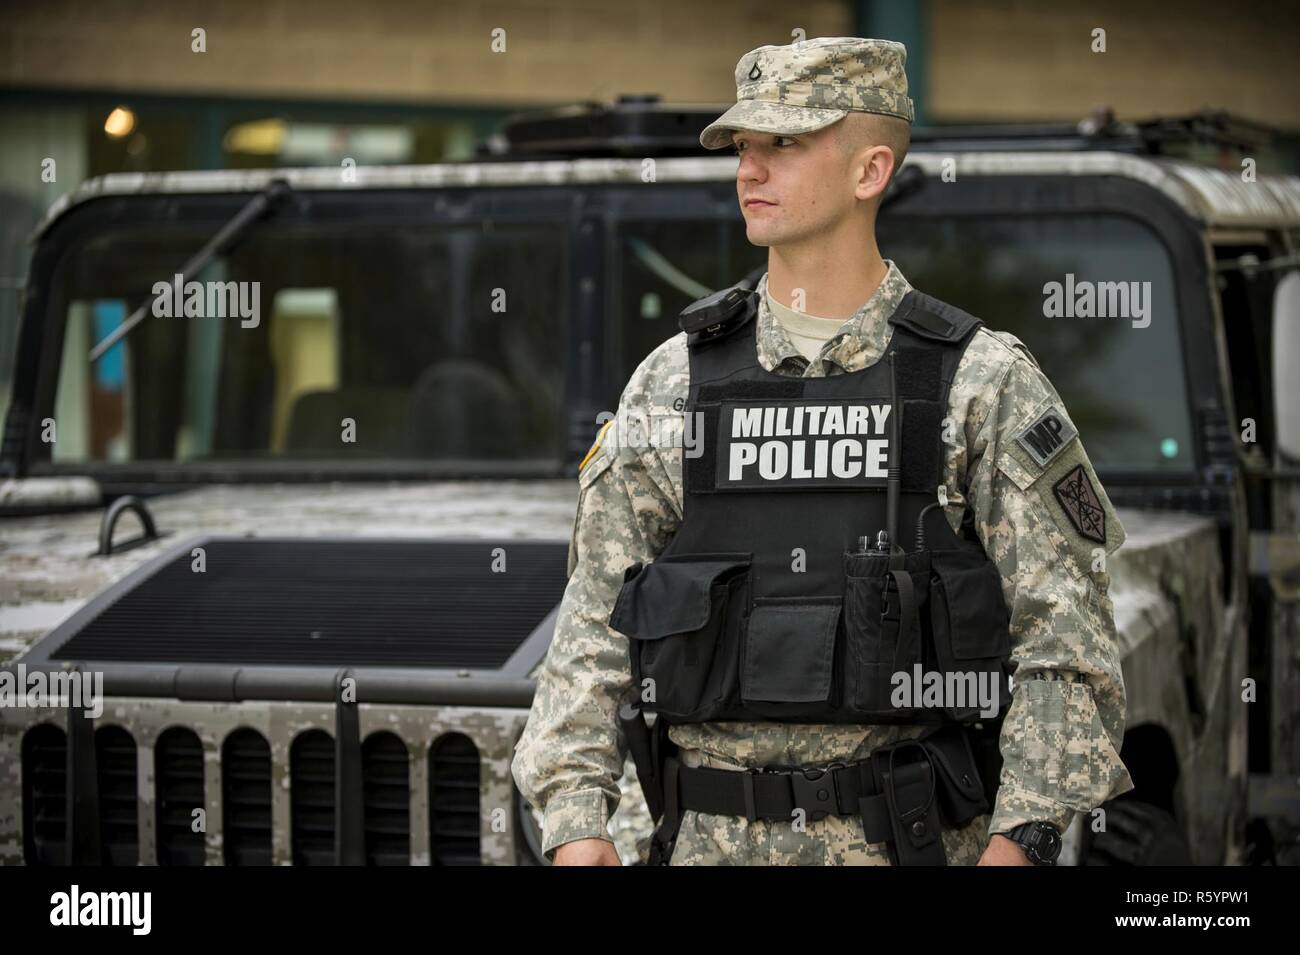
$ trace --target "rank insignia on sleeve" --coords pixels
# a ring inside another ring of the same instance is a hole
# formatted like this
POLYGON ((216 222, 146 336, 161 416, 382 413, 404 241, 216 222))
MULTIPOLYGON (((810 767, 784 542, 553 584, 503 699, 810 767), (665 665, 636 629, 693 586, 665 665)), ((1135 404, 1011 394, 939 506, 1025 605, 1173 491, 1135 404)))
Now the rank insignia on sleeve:
POLYGON ((1044 467, 1077 435, 1077 431, 1063 414, 1051 407, 1027 428, 1015 437, 1017 442, 1040 466, 1044 467))
POLYGON ((1105 511, 1084 466, 1079 464, 1053 485, 1053 491, 1069 520, 1081 536, 1104 545, 1106 541, 1105 511))

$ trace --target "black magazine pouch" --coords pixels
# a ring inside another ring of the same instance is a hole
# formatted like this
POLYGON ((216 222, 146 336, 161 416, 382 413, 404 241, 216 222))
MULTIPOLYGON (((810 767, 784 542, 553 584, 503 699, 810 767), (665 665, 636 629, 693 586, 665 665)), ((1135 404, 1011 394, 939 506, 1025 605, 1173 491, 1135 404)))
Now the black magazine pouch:
POLYGON ((932 563, 930 618, 940 668, 963 682, 966 705, 949 706, 944 712, 952 719, 965 721, 980 717, 991 718, 1010 704, 1005 675, 1010 650, 1009 615, 1003 594, 999 571, 980 549, 967 550, 935 551, 932 563))
POLYGON ((756 598, 746 629, 742 659, 742 700, 748 712, 777 719, 811 718, 826 711, 832 686, 836 638, 842 603, 838 596, 810 596, 806 597, 756 598))
POLYGON ((629 568, 609 620, 609 626, 629 637, 630 666, 638 698, 646 711, 659 713, 671 720, 691 720, 736 698, 739 675, 740 633, 744 613, 750 554, 707 554, 665 558, 629 568))

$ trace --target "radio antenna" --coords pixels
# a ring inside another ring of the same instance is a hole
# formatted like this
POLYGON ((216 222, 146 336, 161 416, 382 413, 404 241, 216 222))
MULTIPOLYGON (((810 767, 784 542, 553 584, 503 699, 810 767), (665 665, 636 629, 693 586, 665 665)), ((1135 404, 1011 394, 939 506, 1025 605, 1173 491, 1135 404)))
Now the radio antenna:
POLYGON ((898 543, 899 539, 898 535, 901 482, 900 466, 901 418, 902 409, 899 404, 895 368, 895 353, 891 350, 888 357, 890 370, 891 415, 890 419, 889 456, 887 471, 886 531, 891 548, 891 568, 896 564, 899 569, 903 566, 903 550, 898 543))

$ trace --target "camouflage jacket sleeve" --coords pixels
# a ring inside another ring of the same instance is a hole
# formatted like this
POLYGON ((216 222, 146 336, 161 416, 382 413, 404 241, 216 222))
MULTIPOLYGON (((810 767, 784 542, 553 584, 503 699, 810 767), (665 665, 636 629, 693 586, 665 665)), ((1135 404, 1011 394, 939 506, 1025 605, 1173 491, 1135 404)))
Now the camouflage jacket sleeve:
POLYGON ((618 806, 627 745, 616 719, 618 706, 630 689, 632 681, 626 637, 609 627, 607 622, 629 564, 652 561, 668 542, 680 514, 654 449, 629 446, 634 442, 619 440, 634 429, 624 426, 645 413, 645 385, 655 380, 655 362, 663 347, 650 355, 632 376, 624 392, 617 417, 601 430, 579 472, 579 502, 569 553, 569 577, 546 658, 536 673, 538 689, 511 770, 523 796, 543 813, 543 850, 549 859, 561 844, 585 838, 609 839, 608 822, 618 806))
POLYGON ((1010 620, 1014 685, 1000 740, 1004 770, 988 832, 1003 832, 1021 823, 1040 819, 1065 829, 1076 815, 1134 787, 1118 753, 1125 724, 1125 694, 1105 561, 1123 542, 1126 536, 1057 392, 1023 344, 1009 334, 996 333, 996 345, 985 336, 985 357, 996 351, 998 360, 982 363, 997 370, 973 402, 966 423, 966 487, 978 534, 1001 573, 1010 620))

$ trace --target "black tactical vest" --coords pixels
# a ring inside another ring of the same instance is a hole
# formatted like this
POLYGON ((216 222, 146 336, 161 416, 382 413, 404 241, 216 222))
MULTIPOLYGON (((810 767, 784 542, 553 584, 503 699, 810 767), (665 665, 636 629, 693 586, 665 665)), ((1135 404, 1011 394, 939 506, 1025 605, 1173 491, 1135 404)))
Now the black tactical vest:
POLYGON ((736 287, 702 300, 682 313, 691 357, 687 422, 699 422, 697 450, 683 449, 684 519, 656 561, 630 566, 608 624, 629 638, 631 670, 644 709, 674 722, 737 720, 843 723, 908 723, 975 722, 993 693, 999 712, 1008 704, 1008 613, 997 568, 985 555, 968 517, 955 535, 937 502, 943 461, 941 435, 953 373, 980 320, 913 290, 889 319, 894 329, 885 356, 861 371, 820 378, 789 378, 762 369, 756 356, 757 294, 736 287), (875 546, 887 523, 887 478, 891 461, 896 468, 897 533, 887 551, 862 550, 861 537, 875 546), (901 433, 895 458, 890 444, 901 433))

